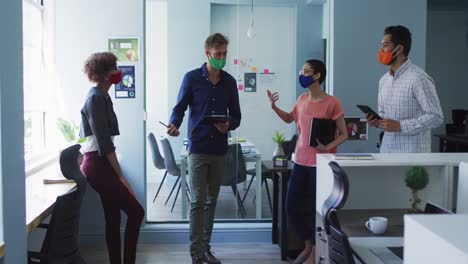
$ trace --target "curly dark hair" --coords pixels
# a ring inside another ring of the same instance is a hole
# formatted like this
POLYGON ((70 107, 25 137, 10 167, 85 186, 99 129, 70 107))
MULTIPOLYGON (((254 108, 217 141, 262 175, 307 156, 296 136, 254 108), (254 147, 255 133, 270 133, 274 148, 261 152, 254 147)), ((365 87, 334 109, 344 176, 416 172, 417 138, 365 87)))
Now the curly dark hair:
POLYGON ((91 55, 86 61, 84 65, 84 71, 88 78, 92 82, 97 83, 101 82, 105 80, 109 72, 117 68, 117 57, 113 53, 109 52, 99 52, 91 55))

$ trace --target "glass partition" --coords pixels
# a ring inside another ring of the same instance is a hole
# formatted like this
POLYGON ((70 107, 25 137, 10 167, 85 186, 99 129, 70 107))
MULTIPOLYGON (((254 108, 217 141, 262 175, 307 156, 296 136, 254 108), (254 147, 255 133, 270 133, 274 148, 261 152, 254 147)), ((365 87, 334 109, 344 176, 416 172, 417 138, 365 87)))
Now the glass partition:
MULTIPOLYGON (((322 52, 321 32, 309 32, 298 34, 299 25, 299 4, 294 1, 254 1, 222 1, 203 1, 190 12, 181 11, 182 7, 190 10, 191 0, 163 1, 147 0, 146 29, 147 78, 146 83, 147 134, 153 133, 160 152, 164 153, 161 138, 166 137, 166 128, 158 122, 167 123, 175 103, 183 75, 187 72, 201 66, 206 60, 203 47, 204 41, 209 34, 219 32, 229 39, 227 62, 223 70, 236 78, 242 115, 241 126, 230 134, 229 145, 239 144, 241 148, 233 148, 236 156, 235 162, 228 163, 218 198, 215 217, 217 221, 271 221, 273 202, 273 185, 272 174, 262 164, 266 161, 271 161, 276 144, 273 139, 276 131, 284 136, 287 141, 295 134, 295 124, 285 124, 273 111, 267 96, 267 90, 280 93, 280 99, 277 105, 285 111, 291 111, 298 95, 297 82, 297 73, 306 57, 298 59, 298 54, 315 54, 306 44, 314 36, 321 45, 315 49, 322 52)), ((188 200, 190 190, 183 184, 191 178, 187 174, 186 154, 185 147, 187 135, 186 125, 189 113, 187 109, 181 129, 181 134, 178 138, 168 137, 175 158, 181 171, 181 175, 173 175, 165 169, 158 169, 153 159, 152 147, 148 140, 147 149, 147 208, 149 222, 158 222, 187 221, 191 205, 188 200)), ((321 22, 321 18, 314 18, 321 22)))

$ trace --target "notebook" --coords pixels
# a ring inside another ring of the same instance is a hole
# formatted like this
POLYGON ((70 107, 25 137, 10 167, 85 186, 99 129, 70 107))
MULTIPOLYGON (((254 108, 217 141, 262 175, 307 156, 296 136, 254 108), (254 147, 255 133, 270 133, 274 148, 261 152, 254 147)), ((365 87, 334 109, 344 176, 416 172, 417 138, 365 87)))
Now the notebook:
POLYGON ((309 140, 308 145, 314 147, 318 146, 317 139, 324 145, 327 145, 335 139, 336 129, 336 121, 330 119, 312 118, 310 127, 309 136, 309 140))

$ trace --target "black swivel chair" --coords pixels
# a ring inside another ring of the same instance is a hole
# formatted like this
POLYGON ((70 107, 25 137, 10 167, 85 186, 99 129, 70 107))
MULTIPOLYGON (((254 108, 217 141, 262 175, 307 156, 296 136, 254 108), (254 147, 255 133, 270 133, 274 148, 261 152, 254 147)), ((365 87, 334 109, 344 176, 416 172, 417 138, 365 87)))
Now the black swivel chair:
POLYGON ((28 252, 28 263, 65 264, 84 264, 86 263, 80 254, 78 241, 79 231, 79 226, 81 199, 76 189, 66 194, 59 196, 56 200, 49 224, 41 224, 37 227, 47 229, 46 235, 43 242, 40 252, 28 252))
POLYGON ((79 234, 80 206, 86 189, 86 180, 80 169, 78 162, 78 158, 80 154, 79 150, 81 146, 77 144, 69 147, 63 150, 60 155, 60 168, 65 178, 74 180, 77 185, 76 189, 66 194, 57 197, 51 216, 51 218, 48 224, 42 223, 37 227, 47 229, 46 234, 40 252, 28 251, 28 263, 67 264, 84 264, 85 262, 80 253, 78 240, 79 234))
MULTIPOLYGON (((147 137, 149 143, 152 156, 153 164, 156 168, 161 170, 165 169, 165 162, 163 157, 161 156, 157 142, 153 133, 149 133, 147 137)), ((157 197, 166 178, 168 171, 167 173, 167 169, 165 172, 162 180, 154 197, 153 202, 154 203, 157 197)))
POLYGON ((236 198, 239 212, 242 217, 245 217, 246 213, 244 206, 237 188, 237 184, 244 182, 246 179, 246 166, 242 151, 241 144, 229 144, 226 156, 225 171, 221 186, 230 186, 234 195, 236 198))
POLYGON ((353 264, 360 263, 363 262, 359 260, 356 255, 354 255, 351 247, 349 241, 347 234, 341 229, 337 221, 336 211, 332 210, 329 214, 329 226, 328 226, 330 233, 328 237, 328 248, 329 264, 353 264))
POLYGON ((338 219, 332 219, 337 217, 335 213, 331 213, 343 207, 346 202, 348 196, 349 190, 349 183, 348 178, 346 173, 336 162, 332 161, 329 164, 333 172, 334 178, 334 183, 332 189, 332 191, 324 203, 322 207, 322 216, 323 226, 327 235, 330 234, 329 225, 330 227, 330 222, 334 222, 336 226, 340 226, 339 225, 338 219))
POLYGON ((82 173, 78 159, 81 154, 79 151, 81 147, 78 143, 69 147, 61 151, 59 161, 61 171, 64 177, 70 180, 76 181, 78 194, 80 197, 81 200, 86 190, 87 183, 86 179, 82 173))

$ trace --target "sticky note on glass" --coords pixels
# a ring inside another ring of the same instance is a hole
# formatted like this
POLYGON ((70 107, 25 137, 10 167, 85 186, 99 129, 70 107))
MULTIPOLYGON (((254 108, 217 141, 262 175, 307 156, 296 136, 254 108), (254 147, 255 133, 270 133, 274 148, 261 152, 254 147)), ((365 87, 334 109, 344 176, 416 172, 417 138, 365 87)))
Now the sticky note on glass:
POLYGON ((264 69, 263 72, 265 74, 269 74, 269 69, 264 69))
POLYGON ((257 70, 257 68, 255 67, 251 67, 252 72, 256 72, 257 70))
POLYGON ((238 59, 234 59, 234 64, 237 65, 238 63, 238 59))
POLYGON ((240 84, 238 86, 238 90, 241 91, 244 89, 244 85, 240 84))

